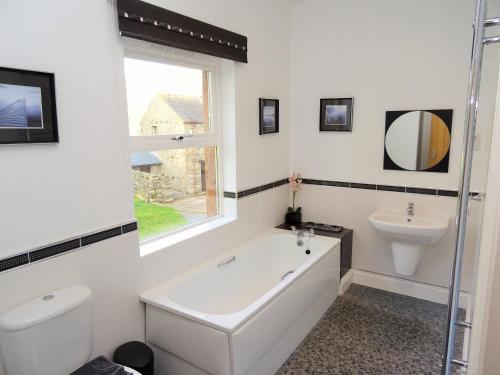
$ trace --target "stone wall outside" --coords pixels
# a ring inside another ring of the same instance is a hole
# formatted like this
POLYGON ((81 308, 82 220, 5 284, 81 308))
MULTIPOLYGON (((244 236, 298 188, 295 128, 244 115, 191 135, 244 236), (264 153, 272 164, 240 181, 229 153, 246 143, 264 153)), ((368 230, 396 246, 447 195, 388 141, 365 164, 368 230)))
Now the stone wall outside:
POLYGON ((135 194, 138 198, 151 203, 168 203, 174 201, 173 192, 170 182, 171 182, 171 178, 163 173, 149 173, 136 170, 132 170, 132 174, 135 194))
POLYGON ((203 193, 203 186, 201 165, 200 161, 205 160, 205 153, 204 149, 191 148, 186 149, 159 151, 154 152, 156 156, 162 160, 163 164, 151 166, 151 173, 143 172, 136 170, 132 170, 132 175, 134 184, 135 194, 145 201, 160 203, 169 203, 176 199, 181 199, 187 196, 203 193))
MULTIPOLYGON (((200 161, 205 160, 205 149, 188 148, 190 149, 166 150, 154 151, 155 155, 162 161, 162 165, 151 165, 151 173, 133 170, 133 176, 135 192, 140 198, 149 202, 166 203, 192 195, 203 193, 202 169, 200 161)), ((180 116, 167 105, 160 95, 156 95, 151 102, 143 118, 140 123, 142 135, 169 134, 179 134, 200 133, 204 131, 204 124, 185 124, 180 116)))

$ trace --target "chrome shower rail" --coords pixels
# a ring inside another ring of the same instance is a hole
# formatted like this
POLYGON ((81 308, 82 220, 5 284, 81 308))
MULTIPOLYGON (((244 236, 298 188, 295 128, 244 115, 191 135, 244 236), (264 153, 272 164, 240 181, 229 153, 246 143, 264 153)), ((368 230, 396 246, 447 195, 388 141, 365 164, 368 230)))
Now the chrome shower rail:
POLYGON ((445 343, 442 370, 443 375, 451 375, 453 371, 453 366, 460 366, 464 371, 468 365, 467 361, 453 358, 455 341, 456 327, 465 324, 457 319, 461 281, 461 274, 465 241, 471 178, 474 138, 477 120, 478 104, 482 63, 484 46, 493 43, 500 42, 500 36, 485 38, 485 27, 500 26, 500 18, 493 18, 485 19, 486 9, 486 0, 476 0, 476 6, 474 24, 474 31, 467 97, 466 118, 464 128, 464 141, 462 155, 458 205, 455 227, 454 252, 449 291, 447 334, 445 343))

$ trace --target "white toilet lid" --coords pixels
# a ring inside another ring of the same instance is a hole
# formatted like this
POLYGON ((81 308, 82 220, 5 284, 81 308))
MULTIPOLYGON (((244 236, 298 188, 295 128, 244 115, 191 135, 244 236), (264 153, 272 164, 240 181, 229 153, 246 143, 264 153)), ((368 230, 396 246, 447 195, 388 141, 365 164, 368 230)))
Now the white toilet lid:
POLYGON ((140 373, 135 370, 132 369, 126 366, 123 366, 125 370, 129 372, 134 375, 141 375, 140 373))

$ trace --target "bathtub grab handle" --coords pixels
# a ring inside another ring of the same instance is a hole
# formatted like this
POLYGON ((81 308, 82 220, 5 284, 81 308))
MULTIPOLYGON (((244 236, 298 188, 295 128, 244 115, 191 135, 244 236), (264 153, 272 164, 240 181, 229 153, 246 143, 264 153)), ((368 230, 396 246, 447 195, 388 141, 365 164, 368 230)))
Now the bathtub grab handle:
POLYGON ((291 270, 287 272, 281 277, 282 282, 288 275, 289 275, 295 272, 293 271, 295 270, 291 270))
POLYGON ((234 256, 232 256, 227 259, 223 261, 218 264, 217 265, 218 268, 220 268, 236 260, 236 257, 234 256))

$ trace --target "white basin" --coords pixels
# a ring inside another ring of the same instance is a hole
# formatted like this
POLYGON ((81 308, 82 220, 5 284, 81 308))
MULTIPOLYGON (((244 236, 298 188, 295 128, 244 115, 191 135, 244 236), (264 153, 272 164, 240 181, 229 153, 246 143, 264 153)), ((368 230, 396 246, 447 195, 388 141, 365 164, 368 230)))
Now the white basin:
POLYGON ((369 220, 374 228, 383 236, 389 239, 391 243, 394 264, 396 272, 403 275, 414 275, 420 261, 425 253, 426 245, 432 244, 438 241, 445 233, 448 227, 449 217, 417 216, 410 216, 401 213, 382 211, 377 211, 369 216, 369 220))

